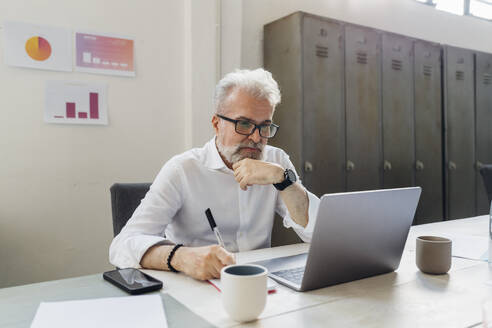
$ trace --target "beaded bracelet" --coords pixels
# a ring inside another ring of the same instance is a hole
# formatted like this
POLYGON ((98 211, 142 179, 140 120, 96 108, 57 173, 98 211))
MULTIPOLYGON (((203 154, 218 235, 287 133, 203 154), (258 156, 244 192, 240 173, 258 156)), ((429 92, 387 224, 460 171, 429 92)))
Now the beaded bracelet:
POLYGON ((178 244, 176 245, 175 245, 169 254, 168 258, 167 259, 167 265, 170 271, 177 273, 180 272, 174 268, 171 264, 171 261, 175 253, 183 244, 178 244))

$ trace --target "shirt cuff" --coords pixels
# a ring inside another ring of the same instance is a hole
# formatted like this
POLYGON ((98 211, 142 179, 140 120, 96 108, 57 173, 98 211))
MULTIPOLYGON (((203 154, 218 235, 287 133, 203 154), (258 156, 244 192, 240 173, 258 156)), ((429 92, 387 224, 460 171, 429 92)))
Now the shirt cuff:
MULTIPOLYGON (((126 246, 126 252, 123 250, 120 250, 121 254, 116 254, 115 258, 111 261, 114 265, 120 268, 126 268, 130 267, 135 268, 142 268, 140 262, 142 258, 149 248, 156 245, 163 244, 171 244, 171 242, 165 238, 160 236, 142 235, 131 237, 125 241, 126 246)), ((167 259, 163 259, 164 262, 167 259)))

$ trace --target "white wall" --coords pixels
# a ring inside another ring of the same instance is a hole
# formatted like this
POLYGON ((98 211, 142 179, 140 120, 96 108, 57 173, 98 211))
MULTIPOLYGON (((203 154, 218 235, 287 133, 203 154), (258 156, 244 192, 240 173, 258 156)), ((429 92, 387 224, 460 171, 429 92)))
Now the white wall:
POLYGON ((220 77, 219 68, 216 61, 218 50, 217 42, 218 32, 217 20, 219 3, 215 0, 191 0, 189 10, 184 13, 188 16, 191 25, 190 30, 189 41, 185 50, 185 55, 190 60, 186 64, 188 69, 189 77, 189 93, 185 100, 189 102, 189 108, 192 115, 186 122, 190 136, 190 143, 187 148, 194 147, 199 147, 209 140, 213 134, 211 119, 214 105, 213 98, 215 85, 220 77))
MULTIPOLYGON (((99 272, 111 268, 107 260, 107 250, 112 237, 112 231, 109 188, 114 182, 134 182, 151 181, 166 160, 185 149, 184 91, 186 86, 184 76, 184 4, 180 1, 87 0, 83 1, 52 0, 48 1, 24 0, 1 0, 0 5, 0 27, 5 19, 70 28, 134 36, 136 43, 136 79, 80 73, 68 73, 17 68, 6 66, 0 57, 0 287, 99 272), (94 126, 52 125, 43 122, 45 80, 67 79, 86 81, 107 81, 109 85, 109 126, 94 126)), ((3 33, 0 29, 0 56, 2 56, 3 33)))
POLYGON ((250 68, 258 67, 263 65, 263 25, 297 11, 303 11, 344 21, 376 28, 426 40, 488 52, 492 52, 492 42, 488 36, 492 35, 492 22, 466 16, 459 16, 436 10, 432 7, 418 3, 413 0, 276 0, 245 0, 243 4, 243 17, 241 62, 243 67, 250 68))

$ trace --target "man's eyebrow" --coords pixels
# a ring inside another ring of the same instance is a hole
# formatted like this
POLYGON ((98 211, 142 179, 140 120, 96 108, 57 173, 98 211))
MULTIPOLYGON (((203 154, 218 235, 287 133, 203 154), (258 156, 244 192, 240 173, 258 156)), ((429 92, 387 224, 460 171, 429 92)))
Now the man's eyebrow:
MULTIPOLYGON (((251 122, 256 123, 255 121, 247 117, 242 116, 235 118, 238 120, 246 120, 251 122)), ((273 121, 268 119, 269 120, 265 120, 262 122, 258 124, 266 123, 270 123, 273 121)))

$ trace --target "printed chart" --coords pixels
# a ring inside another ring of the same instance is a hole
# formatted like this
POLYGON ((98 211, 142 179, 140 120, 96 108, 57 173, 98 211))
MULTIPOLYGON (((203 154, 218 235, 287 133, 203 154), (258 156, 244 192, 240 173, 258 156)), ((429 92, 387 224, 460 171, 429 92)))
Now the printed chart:
POLYGON ((47 26, 29 24, 18 22, 13 22, 7 21, 5 24, 4 60, 7 65, 41 69, 67 71, 72 71, 72 34, 71 30, 47 26))
POLYGON ((76 32, 75 36, 76 54, 76 71, 105 74, 127 76, 135 76, 134 61, 134 42, 132 39, 116 37, 107 35, 91 34, 76 32))
POLYGON ((107 83, 92 83, 65 81, 48 81, 46 87, 46 97, 45 122, 52 123, 77 124, 90 124, 107 125, 108 121, 107 108, 107 83))

